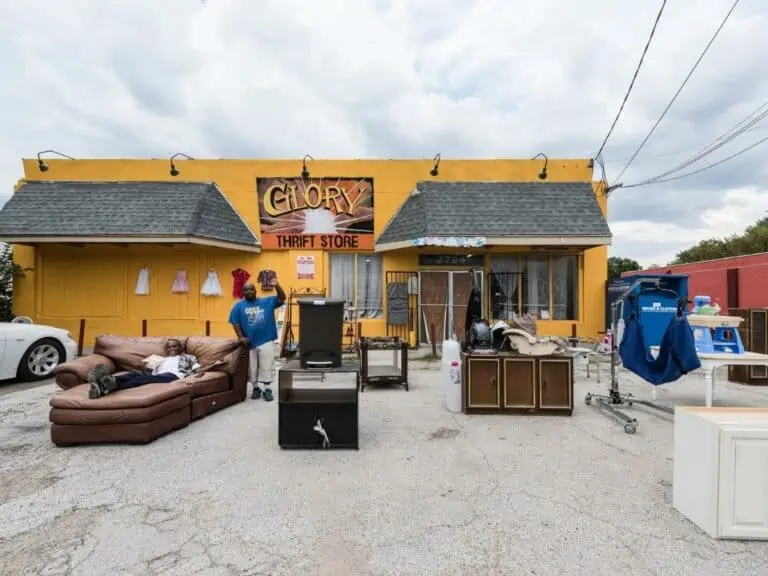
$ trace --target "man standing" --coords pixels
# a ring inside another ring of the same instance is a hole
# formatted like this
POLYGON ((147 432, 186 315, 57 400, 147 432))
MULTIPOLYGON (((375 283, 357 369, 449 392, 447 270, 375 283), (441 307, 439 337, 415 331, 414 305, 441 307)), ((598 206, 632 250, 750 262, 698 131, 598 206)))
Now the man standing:
POLYGON ((274 364, 274 352, 273 343, 278 337, 274 311, 284 304, 286 297, 285 293, 275 277, 273 283, 276 292, 276 296, 258 297, 254 283, 247 283, 243 288, 243 299, 237 302, 230 313, 229 322, 243 345, 250 347, 249 360, 249 381, 252 385, 252 399, 256 400, 262 397, 266 401, 273 401, 273 393, 270 387, 273 378, 274 364))

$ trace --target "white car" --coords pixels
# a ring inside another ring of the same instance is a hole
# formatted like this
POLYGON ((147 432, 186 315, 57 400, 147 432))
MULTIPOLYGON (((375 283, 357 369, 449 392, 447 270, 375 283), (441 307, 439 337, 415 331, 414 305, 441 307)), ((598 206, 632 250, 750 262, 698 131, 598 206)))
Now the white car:
POLYGON ((52 377, 54 369, 60 364, 75 359, 77 354, 77 344, 66 330, 50 326, 27 323, 14 323, 1 322, 0 327, 0 380, 4 380, 17 378, 22 381, 34 381, 52 377))

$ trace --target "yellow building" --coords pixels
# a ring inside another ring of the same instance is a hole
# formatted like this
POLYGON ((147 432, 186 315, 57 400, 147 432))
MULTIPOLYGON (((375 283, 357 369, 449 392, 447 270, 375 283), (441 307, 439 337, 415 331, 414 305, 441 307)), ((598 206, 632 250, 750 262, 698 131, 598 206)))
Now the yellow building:
POLYGON ((490 319, 505 319, 513 312, 535 312, 541 334, 595 337, 604 327, 607 248, 611 240, 604 195, 593 186, 590 160, 434 160, 253 160, 23 159, 24 178, 0 214, 0 240, 14 244, 14 258, 27 272, 15 283, 15 313, 77 333, 85 318, 85 345, 104 332, 123 335, 232 334, 227 322, 237 273, 257 282, 261 270, 274 269, 286 291, 321 291, 349 302, 348 318, 361 327, 363 336, 416 334, 422 344, 451 332, 462 335, 472 269, 483 286, 483 309, 490 319), (221 295, 207 294, 203 284, 214 274, 222 287, 221 295))

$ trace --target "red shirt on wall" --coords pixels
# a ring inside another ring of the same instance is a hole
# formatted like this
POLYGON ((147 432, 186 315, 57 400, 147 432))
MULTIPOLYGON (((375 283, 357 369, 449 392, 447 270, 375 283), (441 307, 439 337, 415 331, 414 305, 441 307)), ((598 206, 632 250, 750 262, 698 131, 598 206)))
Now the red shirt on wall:
POLYGON ((233 281, 233 296, 239 299, 243 298, 243 288, 250 278, 250 274, 246 271, 240 268, 238 268, 232 271, 233 281))

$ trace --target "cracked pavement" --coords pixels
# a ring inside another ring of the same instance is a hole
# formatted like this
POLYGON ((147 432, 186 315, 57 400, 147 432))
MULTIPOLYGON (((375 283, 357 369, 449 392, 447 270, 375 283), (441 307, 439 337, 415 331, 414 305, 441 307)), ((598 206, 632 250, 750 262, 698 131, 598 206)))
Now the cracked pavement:
MULTIPOLYGON (((625 435, 621 426, 583 403, 584 393, 606 389, 607 371, 600 386, 577 368, 574 416, 466 416, 445 411, 437 365, 413 364, 411 390, 370 388, 360 396, 360 452, 281 451, 277 445, 277 404, 248 400, 144 446, 89 446, 58 449, 49 442, 48 401, 57 388, 51 384, 0 396, 0 575, 58 576, 373 575, 603 575, 718 576, 766 574, 768 542, 713 541, 671 507, 673 421, 668 416, 630 408, 640 421, 636 436, 625 435)), ((768 406, 768 388, 724 384, 716 390, 716 404, 768 406)), ((694 376, 664 388, 663 400, 683 404, 704 404, 703 382, 694 376)), ((621 386, 647 399, 651 390, 625 374, 621 386)))

